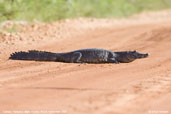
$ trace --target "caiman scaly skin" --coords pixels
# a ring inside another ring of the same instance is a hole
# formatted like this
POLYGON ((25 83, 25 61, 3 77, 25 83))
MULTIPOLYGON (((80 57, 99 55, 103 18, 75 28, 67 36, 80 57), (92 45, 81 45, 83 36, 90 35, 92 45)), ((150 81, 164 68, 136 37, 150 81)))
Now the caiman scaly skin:
POLYGON ((31 50, 27 52, 22 52, 24 51, 18 52, 16 52, 10 55, 9 59, 16 60, 26 60, 43 61, 53 61, 58 62, 75 63, 117 63, 128 63, 133 61, 137 59, 144 58, 148 57, 149 56, 147 52, 146 54, 139 53, 135 51, 128 51, 114 52, 107 50, 103 49, 90 48, 86 49, 82 49, 69 52, 61 53, 55 53, 43 51, 31 50))

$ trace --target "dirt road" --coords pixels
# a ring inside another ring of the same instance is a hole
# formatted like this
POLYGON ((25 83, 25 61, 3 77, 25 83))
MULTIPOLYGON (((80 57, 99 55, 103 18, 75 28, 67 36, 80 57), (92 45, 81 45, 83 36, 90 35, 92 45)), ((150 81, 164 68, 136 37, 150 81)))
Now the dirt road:
POLYGON ((132 17, 129 19, 114 20, 110 19, 75 19, 45 24, 36 22, 32 23, 23 22, 19 24, 16 22, 8 22, 1 25, 0 42, 0 114, 12 114, 16 113, 25 114, 47 114, 51 113, 56 114, 62 113, 71 114, 147 114, 151 113, 166 114, 171 114, 171 15, 170 17, 171 10, 162 12, 145 14, 132 17), (126 64, 73 64, 53 62, 16 61, 8 60, 9 55, 13 52, 22 50, 25 51, 32 49, 42 50, 54 52, 64 52, 83 48, 102 48, 115 51, 132 50, 136 50, 143 53, 150 53, 149 57, 145 59, 137 60, 131 63, 126 64), (11 33, 5 31, 13 29, 11 33))

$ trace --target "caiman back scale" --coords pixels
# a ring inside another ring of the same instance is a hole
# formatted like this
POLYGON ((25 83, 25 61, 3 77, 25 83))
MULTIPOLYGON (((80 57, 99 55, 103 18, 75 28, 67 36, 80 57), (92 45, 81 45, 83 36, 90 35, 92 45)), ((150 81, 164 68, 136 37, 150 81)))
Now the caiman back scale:
POLYGON ((89 48, 90 49, 85 49, 77 50, 69 52, 63 53, 56 53, 41 51, 31 50, 27 52, 22 52, 24 51, 18 52, 16 52, 10 55, 9 59, 16 60, 26 60, 43 61, 53 61, 58 62, 75 63, 128 63, 133 61, 136 59, 144 58, 148 57, 148 53, 144 54, 139 53, 135 51, 130 51, 114 52, 107 50, 103 49, 89 48))

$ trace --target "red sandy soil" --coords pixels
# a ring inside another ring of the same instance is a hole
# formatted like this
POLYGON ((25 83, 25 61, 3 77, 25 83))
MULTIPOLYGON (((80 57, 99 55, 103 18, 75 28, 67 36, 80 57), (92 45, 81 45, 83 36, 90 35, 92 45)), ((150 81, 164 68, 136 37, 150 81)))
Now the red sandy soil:
POLYGON ((126 19, 74 19, 50 23, 30 22, 17 22, 13 21, 5 22, 0 26, 0 114, 15 114, 13 113, 28 114, 47 114, 51 113, 56 114, 62 113, 71 114, 147 114, 151 113, 166 114, 171 114, 171 14, 171 10, 159 12, 146 13, 126 19), (8 60, 9 55, 16 51, 27 51, 32 49, 49 51, 54 52, 65 52, 84 48, 101 48, 115 51, 136 50, 143 53, 147 53, 151 54, 148 58, 137 60, 131 63, 115 64, 78 64, 70 63, 48 62, 20 61, 8 60), (11 29, 16 30, 12 32, 7 32, 11 29))

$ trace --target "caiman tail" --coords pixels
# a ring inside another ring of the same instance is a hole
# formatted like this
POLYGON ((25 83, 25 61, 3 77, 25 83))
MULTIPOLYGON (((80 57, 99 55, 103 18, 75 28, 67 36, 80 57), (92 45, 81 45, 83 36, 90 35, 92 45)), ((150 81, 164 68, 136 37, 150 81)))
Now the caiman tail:
POLYGON ((47 52, 43 51, 31 50, 27 52, 20 51, 22 52, 16 52, 12 54, 11 55, 9 58, 9 59, 16 60, 27 60, 42 61, 56 61, 56 60, 59 55, 56 53, 47 52))

